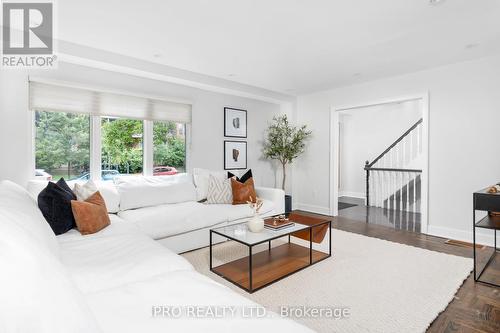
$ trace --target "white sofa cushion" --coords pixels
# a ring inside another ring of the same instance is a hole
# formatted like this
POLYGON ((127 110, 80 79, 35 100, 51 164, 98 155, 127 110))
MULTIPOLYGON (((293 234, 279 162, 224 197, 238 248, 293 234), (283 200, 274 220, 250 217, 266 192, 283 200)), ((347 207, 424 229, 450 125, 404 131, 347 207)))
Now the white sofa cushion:
POLYGON ((120 196, 116 187, 112 181, 96 181, 95 183, 106 204, 106 206, 108 213, 117 213, 119 210, 120 200, 120 196))
POLYGON ((227 173, 223 171, 213 171, 205 169, 199 168, 193 168, 193 180, 196 187, 197 197, 196 201, 199 201, 207 199, 208 190, 209 186, 209 179, 210 175, 214 176, 220 180, 223 180, 227 178, 227 173))
MULTIPOLYGON (((249 217, 253 215, 252 211, 248 205, 212 204, 207 204, 195 202, 184 202, 186 203, 169 204, 124 211, 119 212, 118 215, 126 221, 134 223, 142 232, 154 239, 159 239, 179 234, 212 226, 225 222, 233 221, 249 217)), ((274 206, 273 202, 265 200, 260 213, 265 214, 273 210, 274 206)))
POLYGON ((0 182, 0 209, 4 211, 4 216, 8 217, 10 222, 21 226, 25 232, 32 235, 41 245, 48 249, 51 253, 57 257, 59 256, 59 246, 54 233, 42 214, 36 202, 24 188, 12 182, 4 180, 0 182))
POLYGON ((157 275, 179 270, 193 270, 192 265, 186 260, 139 232, 135 232, 89 238, 83 236, 79 239, 61 242, 61 260, 82 292, 87 293, 117 287, 129 283, 146 279, 157 275))
POLYGON ((26 333, 30 332, 45 333, 65 333, 69 332, 82 333, 101 332, 83 296, 78 290, 59 261, 47 248, 40 246, 36 240, 21 227, 9 220, 4 213, 6 211, 0 210, 0 260, 2 267, 2 272, 0 276, 0 331, 7 333, 26 333))
POLYGON ((196 200, 196 190, 189 174, 178 174, 180 175, 167 176, 163 177, 159 176, 145 177, 115 177, 115 181, 120 197, 120 210, 124 210, 133 209, 164 204, 170 204, 196 200))
POLYGON ((134 333, 139 332, 157 333, 174 332, 205 332, 209 333, 230 332, 248 333, 263 332, 313 332, 306 327, 287 319, 282 318, 273 313, 269 313, 264 317, 243 317, 244 306, 247 316, 251 308, 262 307, 246 298, 194 271, 177 271, 168 274, 160 275, 144 281, 140 281, 118 288, 91 294, 86 296, 96 318, 104 332, 134 333), (212 307, 235 307, 236 311, 234 317, 228 314, 225 318, 195 318, 186 315, 177 318, 167 317, 156 317, 152 315, 153 306, 181 307, 185 315, 189 306, 203 308, 212 307))
MULTIPOLYGON (((120 197, 116 187, 112 181, 96 181, 95 184, 100 192, 106 204, 107 209, 109 213, 117 213, 119 210, 120 197)), ((36 180, 32 180, 28 182, 27 190, 36 202, 39 194, 47 185, 48 181, 36 180)), ((74 187, 75 184, 83 184, 87 181, 66 181, 70 187, 74 187)))

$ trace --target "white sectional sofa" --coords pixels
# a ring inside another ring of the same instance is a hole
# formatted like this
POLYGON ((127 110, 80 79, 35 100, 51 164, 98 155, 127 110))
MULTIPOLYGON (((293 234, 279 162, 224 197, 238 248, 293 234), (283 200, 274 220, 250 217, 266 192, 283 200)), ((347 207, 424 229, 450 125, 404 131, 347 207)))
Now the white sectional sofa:
MULTIPOLYGON (((112 217, 114 221, 122 220, 137 227, 141 232, 177 253, 180 253, 204 247, 209 245, 209 228, 243 222, 252 216, 252 211, 247 205, 209 204, 198 202, 203 196, 195 185, 191 174, 180 174, 173 176, 147 177, 117 177, 114 182, 95 182, 105 201, 110 214, 117 214, 112 217)), ((265 217, 284 213, 284 192, 280 189, 257 187, 256 194, 265 201, 260 213, 265 217)), ((46 186, 47 181, 29 181, 28 190, 33 198, 37 198, 40 191, 46 186)), ((221 238, 214 238, 215 242, 224 240, 221 238)), ((74 182, 67 182, 72 188, 74 182)))
MULTIPOLYGON (((3 180, 0 184, 0 262, 2 266, 0 277, 0 332, 13 332, 63 333, 72 332, 135 332, 264 332, 271 331, 308 332, 308 328, 268 312, 265 317, 245 317, 244 309, 255 309, 258 305, 195 271, 189 262, 141 231, 149 229, 140 226, 141 221, 131 222, 118 210, 118 214, 110 213, 111 225, 97 233, 83 236, 76 229, 56 237, 38 209, 36 202, 28 192, 14 183, 3 180), (165 311, 158 313, 156 309, 183 309, 206 306, 223 308, 231 306, 236 310, 233 315, 227 315, 220 318, 194 318, 183 310, 178 317, 167 316, 165 311)), ((115 210, 120 207, 113 204, 113 188, 102 189, 108 185, 101 185, 101 190, 109 205, 108 210, 115 210)), ((182 222, 176 214, 175 221, 167 219, 173 211, 162 209, 166 223, 182 222)), ((166 239, 177 236, 180 231, 166 232, 166 239)), ((235 222, 226 218, 222 221, 210 220, 220 224, 235 222)), ((202 208, 191 202, 189 210, 202 208)), ((227 210, 221 208, 220 213, 224 215, 227 210)), ((173 203, 177 207, 181 208, 181 203, 173 203)), ((203 221, 202 229, 209 225, 203 221)), ((205 217, 197 211, 197 217, 205 217)), ((143 215, 147 218, 146 210, 143 215)))

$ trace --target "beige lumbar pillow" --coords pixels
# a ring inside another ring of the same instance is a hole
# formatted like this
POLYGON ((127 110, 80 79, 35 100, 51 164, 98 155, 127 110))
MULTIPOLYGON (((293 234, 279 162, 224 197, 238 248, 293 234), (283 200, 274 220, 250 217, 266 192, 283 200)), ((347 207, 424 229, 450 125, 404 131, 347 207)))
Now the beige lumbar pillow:
POLYGON ((231 185, 231 178, 223 179, 210 174, 209 179, 207 195, 207 199, 206 204, 231 204, 233 200, 232 190, 231 185))
POLYGON ((205 169, 197 168, 193 168, 193 180, 196 187, 197 195, 197 201, 202 201, 207 199, 209 183, 210 175, 212 175, 222 180, 227 178, 226 173, 222 171, 214 171, 205 169))
POLYGON ((76 183, 74 187, 73 191, 77 197, 78 202, 79 201, 84 201, 98 191, 97 187, 93 181, 89 180, 83 185, 76 183))

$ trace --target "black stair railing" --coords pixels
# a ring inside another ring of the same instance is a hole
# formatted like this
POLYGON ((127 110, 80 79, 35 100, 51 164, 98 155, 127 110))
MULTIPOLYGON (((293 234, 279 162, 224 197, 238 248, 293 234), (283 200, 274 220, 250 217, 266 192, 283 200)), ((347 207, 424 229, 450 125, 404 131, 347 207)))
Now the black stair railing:
POLYGON ((367 161, 365 163, 364 169, 366 172, 366 205, 370 207, 370 172, 377 171, 390 172, 397 173, 422 173, 421 169, 390 168, 382 167, 373 167, 378 162, 385 156, 401 142, 417 128, 424 120, 421 118, 398 138, 386 149, 371 162, 367 161))

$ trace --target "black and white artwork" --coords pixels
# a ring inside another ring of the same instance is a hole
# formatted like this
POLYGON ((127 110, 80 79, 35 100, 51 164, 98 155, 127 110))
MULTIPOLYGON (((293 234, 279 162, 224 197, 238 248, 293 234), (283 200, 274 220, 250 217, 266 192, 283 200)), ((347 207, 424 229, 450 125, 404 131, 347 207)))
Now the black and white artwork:
POLYGON ((241 141, 224 141, 224 170, 247 169, 247 142, 241 141))
POLYGON ((228 107, 224 107, 224 137, 230 137, 247 138, 247 111, 245 110, 237 109, 228 107))

